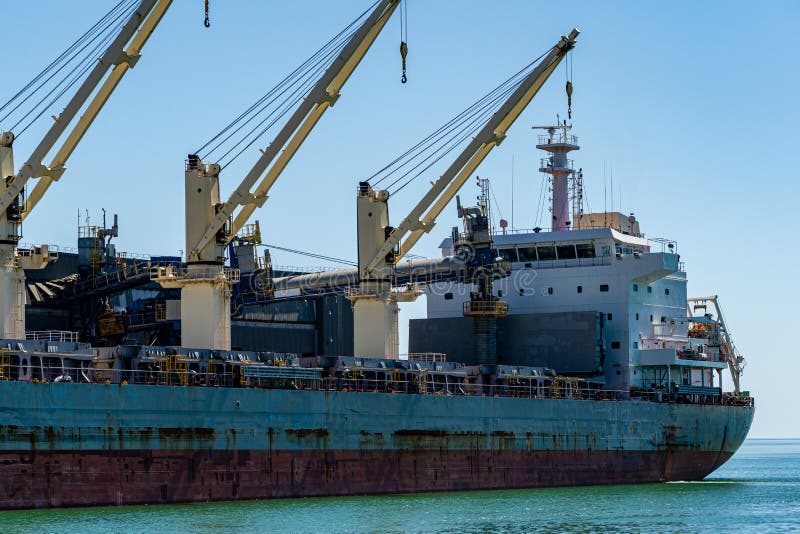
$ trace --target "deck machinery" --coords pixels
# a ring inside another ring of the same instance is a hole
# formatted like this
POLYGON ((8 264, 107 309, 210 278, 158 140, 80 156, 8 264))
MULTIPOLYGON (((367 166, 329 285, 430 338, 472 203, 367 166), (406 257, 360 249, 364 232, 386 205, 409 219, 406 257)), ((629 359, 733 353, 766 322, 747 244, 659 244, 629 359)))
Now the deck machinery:
MULTIPOLYGON (((422 236, 433 228, 437 218, 493 148, 501 143, 509 129, 569 51, 574 47, 579 30, 573 29, 568 35, 563 37, 525 78, 485 124, 479 132, 430 188, 401 223, 395 228, 388 225, 388 205, 389 195, 387 191, 375 191, 367 184, 360 185, 357 203, 358 220, 359 288, 351 293, 354 306, 354 343, 356 356, 398 358, 397 333, 397 300, 413 300, 419 293, 414 287, 404 292, 392 291, 392 275, 394 267, 411 249, 422 236)), ((504 307, 499 301, 488 300, 472 304, 466 312, 475 317, 477 323, 482 323, 494 314, 501 313, 504 307)))
POLYGON ((54 117, 53 123, 18 172, 14 172, 13 132, 3 132, 0 136, 0 176, 4 177, 0 185, 0 291, 0 339, 25 339, 25 270, 43 269, 47 264, 57 259, 57 252, 47 244, 20 251, 18 244, 21 237, 20 225, 36 206, 54 181, 58 181, 66 169, 65 164, 127 71, 137 63, 141 50, 171 5, 171 0, 142 0, 127 18, 115 37, 59 115, 54 117), (72 128, 49 165, 43 165, 44 158, 50 153, 87 102, 84 112, 72 128), (31 179, 38 179, 32 193, 25 199, 25 187, 31 179))
POLYGON ((182 346, 187 347, 201 347, 217 349, 231 349, 230 306, 230 286, 239 282, 238 270, 223 267, 225 247, 245 225, 255 209, 263 205, 271 188, 325 111, 338 100, 340 90, 354 71, 399 4, 399 0, 381 0, 345 45, 340 53, 310 90, 267 148, 226 202, 220 203, 219 178, 221 169, 218 164, 206 164, 196 155, 190 155, 186 166, 185 183, 187 263, 185 269, 163 268, 154 270, 153 279, 166 288, 176 287, 181 289, 182 346))

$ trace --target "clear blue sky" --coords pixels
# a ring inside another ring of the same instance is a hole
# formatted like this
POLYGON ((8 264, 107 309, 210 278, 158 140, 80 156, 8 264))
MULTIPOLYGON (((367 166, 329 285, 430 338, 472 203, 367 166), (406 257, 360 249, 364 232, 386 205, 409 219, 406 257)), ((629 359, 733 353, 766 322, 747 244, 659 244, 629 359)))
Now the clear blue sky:
MULTIPOLYGON (((798 69, 800 2, 641 2, 409 1, 409 84, 400 85, 399 19, 396 15, 272 192, 267 204, 256 213, 268 242, 340 257, 355 258, 355 184, 551 46, 574 25, 583 30, 574 57, 574 126, 583 146, 574 159, 584 169, 591 208, 603 209, 602 166, 613 167, 616 202, 621 188, 623 211, 635 211, 647 235, 675 238, 688 269, 691 295, 720 294, 735 340, 749 361, 743 384, 757 396, 757 416, 750 436, 800 436, 800 409, 794 386, 800 374, 796 337, 798 238, 797 208, 800 197, 794 153, 798 144, 800 77, 798 69)), ((127 76, 69 163, 69 170, 25 223, 23 241, 75 246, 77 209, 89 209, 96 223, 102 207, 120 215, 119 250, 155 254, 176 254, 183 249, 183 159, 368 6, 365 0, 273 2, 211 0, 212 27, 202 28, 202 0, 176 0, 135 69, 127 76)), ((4 101, 107 10, 111 2, 44 0, 0 3, 5 48, 0 103, 4 101)), ((511 160, 515 157, 515 222, 518 227, 533 227, 541 181, 531 125, 549 122, 565 109, 562 66, 477 173, 491 179, 503 216, 511 218, 511 160)), ((457 221, 453 209, 446 210, 433 233, 420 242, 416 254, 438 256, 437 244, 457 221)), ((255 147, 223 174, 223 195, 227 195, 258 155, 255 147)), ((423 189, 424 180, 392 199, 392 217, 397 223, 423 189)), ((31 131, 16 144, 18 165, 29 154, 37 134, 31 131)), ((276 264, 307 265, 309 260, 275 252, 276 264)), ((403 320, 424 314, 424 301, 404 308, 403 320)))

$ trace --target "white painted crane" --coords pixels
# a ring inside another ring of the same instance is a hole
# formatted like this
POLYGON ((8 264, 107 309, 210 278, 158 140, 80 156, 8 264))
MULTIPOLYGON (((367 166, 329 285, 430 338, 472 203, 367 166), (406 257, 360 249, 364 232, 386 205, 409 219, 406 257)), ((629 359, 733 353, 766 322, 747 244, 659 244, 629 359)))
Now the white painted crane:
POLYGON ((712 323, 714 327, 710 329, 701 329, 702 334, 708 337, 710 346, 717 349, 721 358, 727 363, 734 386, 734 394, 740 395, 740 378, 746 365, 746 361, 733 342, 732 336, 723 315, 718 296, 711 296, 687 298, 687 312, 691 321, 697 310, 701 309, 706 313, 709 302, 714 308, 714 318, 712 323))
POLYGON ((340 95, 339 91, 354 71, 399 4, 401 0, 380 0, 352 35, 332 62, 307 93, 299 105, 226 202, 220 202, 219 181, 221 166, 215 163, 205 164, 198 155, 189 155, 185 176, 186 236, 187 264, 184 269, 160 268, 153 271, 152 278, 164 287, 181 288, 181 338, 183 347, 222 349, 230 350, 230 286, 238 282, 239 274, 237 270, 224 267, 224 251, 226 246, 245 225, 255 209, 263 205, 271 188, 326 110, 336 102, 340 95))
POLYGON ((5 179, 0 182, 0 314, 0 339, 25 339, 25 269, 41 269, 58 256, 47 244, 22 251, 18 250, 21 223, 37 205, 54 181, 58 180, 66 170, 65 164, 127 71, 134 66, 140 57, 141 50, 171 5, 172 0, 141 0, 133 10, 133 3, 120 2, 111 12, 120 19, 120 29, 84 79, 61 113, 53 118, 53 123, 17 173, 14 169, 13 145, 15 136, 11 130, 0 134, 0 175, 5 179), (53 150, 84 106, 85 110, 71 129, 48 166, 42 162, 53 150), (32 179, 38 179, 27 201, 23 198, 25 187, 32 179), (127 4, 131 4, 131 13, 125 8, 127 4))
POLYGON ((569 51, 574 47, 579 31, 575 29, 562 38, 522 81, 441 176, 437 179, 400 224, 395 228, 389 225, 388 205, 389 191, 375 190, 367 181, 360 184, 357 200, 359 286, 347 294, 354 304, 354 352, 356 356, 397 358, 399 350, 398 341, 398 301, 414 300, 419 293, 414 287, 399 291, 392 288, 392 276, 396 263, 407 255, 423 234, 429 232, 434 226, 436 219, 493 148, 501 143, 509 129, 569 51))

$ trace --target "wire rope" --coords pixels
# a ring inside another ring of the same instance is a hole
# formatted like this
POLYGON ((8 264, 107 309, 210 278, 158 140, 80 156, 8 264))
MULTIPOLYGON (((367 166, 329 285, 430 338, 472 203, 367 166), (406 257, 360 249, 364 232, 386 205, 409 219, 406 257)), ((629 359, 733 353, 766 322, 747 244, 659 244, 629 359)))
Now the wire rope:
POLYGON ((282 80, 199 148, 195 153, 201 154, 203 159, 215 157, 222 168, 232 163, 256 142, 282 118, 299 104, 305 98, 321 76, 358 30, 354 28, 360 22, 377 6, 377 0, 372 6, 363 12, 282 80))
POLYGON ((300 250, 268 244, 264 244, 264 246, 270 249, 280 250, 286 252, 309 257, 316 259, 354 266, 357 266, 357 263, 352 261, 323 255, 300 250))
MULTIPOLYGON (((102 26, 109 17, 113 17, 115 12, 124 4, 132 0, 121 0, 108 12, 81 36, 62 52, 48 65, 33 78, 13 96, 0 107, 0 112, 8 108, 14 102, 29 90, 34 85, 67 57, 74 54, 74 50, 81 46, 91 35, 96 33, 99 27, 102 26)), ((26 101, 32 95, 29 95, 26 99, 19 103, 14 109, 26 101)), ((9 116, 7 115, 0 117, 0 121, 4 120, 9 116)))
POLYGON ((138 2, 131 0, 124 0, 117 4, 102 18, 36 76, 1 108, 9 110, 0 119, 4 122, 17 112, 32 98, 43 91, 38 100, 17 119, 10 130, 15 131, 21 127, 16 136, 19 137, 59 101, 63 95, 91 70, 97 59, 97 52, 110 44, 115 36, 135 10, 138 2), (58 75, 66 69, 66 73, 59 78, 58 75), (57 80, 52 86, 48 85, 57 78, 57 80), (17 100, 27 92, 23 99, 17 100), (16 100, 15 106, 9 105, 16 100))
POLYGON ((117 33, 124 25, 124 20, 121 21, 97 43, 87 55, 62 78, 60 82, 44 95, 36 105, 21 118, 17 122, 12 128, 12 131, 22 124, 36 109, 41 106, 41 110, 21 128, 17 135, 18 138, 49 110, 53 109, 55 105, 64 95, 69 90, 78 82, 85 78, 89 71, 94 67, 97 60, 97 54, 106 49, 113 41, 117 33), (48 102, 45 101, 58 89, 58 93, 48 102))
POLYGON ((473 135, 495 113, 497 104, 506 99, 515 91, 542 58, 554 48, 550 48, 542 54, 464 110, 449 121, 390 162, 367 179, 374 187, 389 182, 383 187, 393 195, 399 192, 473 135))

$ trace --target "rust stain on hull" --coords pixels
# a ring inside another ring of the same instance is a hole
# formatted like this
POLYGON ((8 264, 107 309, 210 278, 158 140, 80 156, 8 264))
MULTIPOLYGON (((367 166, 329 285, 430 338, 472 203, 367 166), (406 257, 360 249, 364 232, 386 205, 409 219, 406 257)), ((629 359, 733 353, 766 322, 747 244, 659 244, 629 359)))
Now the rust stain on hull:
POLYGON ((47 451, 32 455, 28 452, 0 452, 0 509, 20 508, 158 503, 292 497, 492 489, 527 488, 584 484, 606 484, 701 479, 729 458, 729 453, 686 451, 524 451, 501 450, 490 453, 465 450, 311 450, 245 451, 200 450, 169 451, 140 450, 136 451, 47 451))

